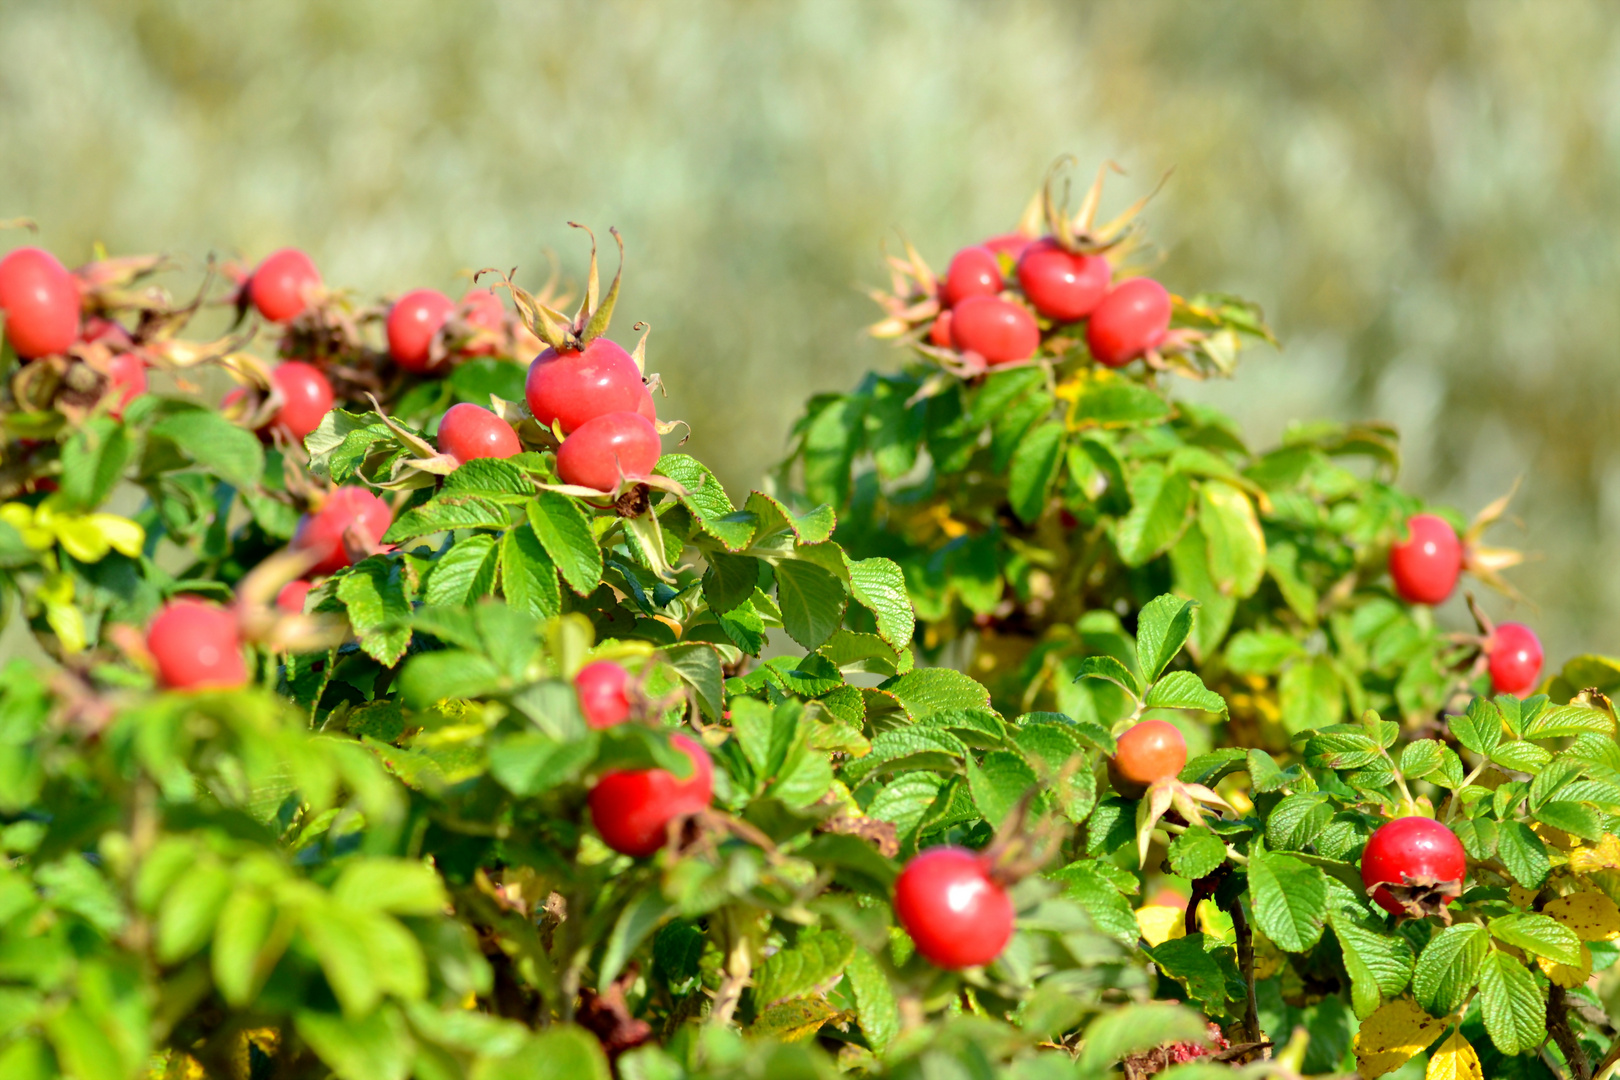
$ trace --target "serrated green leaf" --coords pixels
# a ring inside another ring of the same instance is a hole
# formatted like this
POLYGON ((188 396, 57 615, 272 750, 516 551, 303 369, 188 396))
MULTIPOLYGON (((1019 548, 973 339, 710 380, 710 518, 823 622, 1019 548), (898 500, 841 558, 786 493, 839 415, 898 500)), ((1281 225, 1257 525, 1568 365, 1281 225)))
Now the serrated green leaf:
POLYGON ((1546 957, 1562 964, 1577 967, 1581 966, 1581 941, 1574 931, 1551 917, 1534 912, 1515 912, 1489 920, 1489 929, 1492 936, 1505 943, 1519 948, 1534 956, 1546 957))
POLYGON ((1203 878, 1226 860, 1226 850, 1224 842, 1204 826, 1193 826, 1172 841, 1168 850, 1168 857, 1173 871, 1176 875, 1191 879, 1203 878))
POLYGON ((1498 826, 1497 855, 1516 882, 1528 888, 1540 888, 1550 869, 1550 863, 1544 842, 1521 821, 1502 821, 1498 826))
POLYGON ((1502 741, 1502 716, 1496 706, 1485 698, 1475 698, 1470 703, 1465 714, 1449 717, 1449 727, 1452 735, 1467 749, 1481 756, 1488 756, 1502 741))
POLYGON ((975 762, 971 756, 967 758, 966 767, 970 791, 981 815, 994 827, 998 827, 1028 790, 1036 785, 1037 779, 1033 771, 1021 756, 1005 751, 992 751, 984 756, 982 764, 975 762))
POLYGON ((463 606, 489 593, 494 586, 496 566, 500 560, 496 552, 496 538, 487 534, 475 534, 454 545, 434 563, 423 593, 423 601, 429 605, 463 606))
POLYGON ((1208 689, 1196 673, 1188 670, 1180 670, 1165 674, 1157 680, 1149 690, 1145 702, 1146 707, 1188 709, 1223 714, 1227 712, 1226 702, 1220 695, 1208 689))
POLYGON ((403 656, 411 640, 411 597, 399 562, 386 556, 377 555, 366 558, 338 581, 337 596, 344 604, 351 624, 359 637, 361 648, 380 663, 391 667, 403 656))
POLYGON ((1020 440, 1012 456, 1008 476, 1008 499, 1015 514, 1026 524, 1032 524, 1039 519, 1045 508, 1062 459, 1064 428, 1060 422, 1048 421, 1031 427, 1020 440))
POLYGON ((264 459, 263 447, 255 435, 235 425, 218 413, 204 409, 189 409, 168 416, 151 426, 149 435, 169 439, 192 461, 238 488, 251 488, 257 485, 263 473, 264 459))
POLYGON ((508 530, 500 541, 500 573, 502 593, 509 606, 540 619, 555 617, 562 611, 562 595, 557 568, 534 532, 527 524, 520 524, 508 530))
POLYGON ((1117 524, 1115 542, 1122 561, 1128 566, 1141 566, 1171 547, 1181 535, 1190 520, 1193 497, 1191 481, 1182 474, 1167 475, 1164 466, 1152 461, 1140 466, 1128 481, 1132 510, 1117 524))
POLYGON ((1140 928, 1128 899, 1098 870, 1096 860, 1082 860, 1046 874, 1046 878, 1061 884, 1065 895, 1083 908, 1097 929, 1125 945, 1134 946, 1140 938, 1140 928))
POLYGON ((825 992, 840 978, 856 951, 854 941, 843 933, 827 930, 803 931, 792 946, 778 951, 766 960, 755 980, 755 998, 763 1007, 816 990, 825 992))
POLYGON ((1266 852, 1251 855, 1248 868, 1251 901, 1257 925, 1270 939, 1287 951, 1302 952, 1313 946, 1320 937, 1327 914, 1328 884, 1325 874, 1319 869, 1291 856, 1266 852))
POLYGON ((851 957, 844 973, 856 1002, 856 1017, 863 1033, 874 1051, 881 1054, 900 1031, 900 1017, 897 1003, 888 979, 877 960, 869 951, 857 949, 851 957))
POLYGON ((1225 975, 1216 960, 1206 949, 1206 936, 1200 932, 1168 940, 1144 950, 1163 974, 1182 984, 1189 1000, 1211 1016, 1226 1013, 1227 988, 1225 975))
POLYGON ((602 553, 592 533, 589 520, 575 499, 557 492, 541 491, 527 505, 527 519, 541 545, 570 587, 580 596, 588 595, 600 584, 603 568, 602 553))
POLYGON ((1139 666, 1144 680, 1156 680, 1178 653, 1192 632, 1195 603, 1169 593, 1158 597, 1143 606, 1138 616, 1136 643, 1139 666))
POLYGON ((1365 1019, 1385 1001, 1393 999, 1404 990, 1410 981, 1414 963, 1411 947, 1403 937, 1363 928, 1339 911, 1330 915, 1330 924, 1340 944, 1346 970, 1351 978, 1352 1007, 1358 1019, 1365 1019))
POLYGON ((885 682, 881 687, 896 698, 911 720, 921 720, 943 711, 988 708, 990 703, 989 691, 968 676, 951 668, 922 668, 885 682))
POLYGON ((1141 686, 1135 675, 1117 659, 1112 656, 1100 655, 1081 658, 1074 681, 1090 677, 1103 679, 1115 683, 1135 697, 1141 695, 1141 686))
POLYGON ((1433 936, 1417 958, 1413 971, 1412 984, 1416 1000, 1433 1016, 1446 1016, 1457 1010, 1466 1000, 1478 980, 1481 966, 1490 950, 1488 933, 1477 923, 1451 925, 1433 936))
POLYGON ((915 618, 903 573, 898 564, 887 558, 872 558, 850 561, 846 555, 851 593, 856 601, 874 614, 879 634, 897 649, 904 648, 910 641, 914 630, 915 618))
POLYGON ((1402 748, 1399 758, 1400 773, 1408 780, 1424 778, 1442 767, 1444 759, 1444 745, 1435 739, 1423 739, 1413 741, 1402 748))
POLYGON ((1486 1029, 1498 1050, 1507 1055, 1516 1055, 1536 1049, 1547 1039, 1546 1006, 1535 978, 1523 964, 1502 952, 1493 951, 1483 962, 1478 973, 1480 1009, 1486 1029))
POLYGON ((840 581, 825 569, 813 563, 797 559, 785 559, 774 566, 777 588, 777 599, 786 632, 805 649, 813 651, 827 641, 841 624, 848 598, 840 581))

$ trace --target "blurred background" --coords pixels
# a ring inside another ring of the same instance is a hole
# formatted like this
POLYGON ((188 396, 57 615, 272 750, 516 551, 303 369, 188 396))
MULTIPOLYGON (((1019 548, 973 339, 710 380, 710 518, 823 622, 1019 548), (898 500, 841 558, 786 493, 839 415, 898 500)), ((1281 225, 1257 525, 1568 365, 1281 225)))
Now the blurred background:
POLYGON ((691 422, 691 449, 744 492, 776 457, 803 398, 899 360, 860 332, 874 314, 859 287, 881 282, 880 244, 903 230, 941 268, 956 247, 1010 227, 1055 156, 1121 163, 1109 208, 1119 208, 1177 170, 1147 215, 1168 286, 1241 292, 1264 304, 1284 348, 1253 352, 1234 383, 1187 391, 1232 410, 1264 445, 1293 417, 1384 418, 1403 428, 1408 486, 1471 514, 1522 475, 1527 484, 1493 540, 1541 553, 1514 578, 1538 607, 1511 613, 1538 626, 1554 664, 1578 650, 1620 652, 1620 559, 1620 164, 1620 9, 1607 2, 1292 3, 1143 0, 994 4, 964 0, 689 0, 680 4, 288 0, 259 4, 173 0, 4 0, 0 15, 0 218, 31 214, 45 244, 74 264, 99 240, 115 253, 167 250, 198 264, 211 251, 254 258, 287 243, 309 250, 329 281, 379 295, 426 285, 455 290, 458 270, 514 264, 531 287, 543 280, 548 247, 579 278, 587 249, 566 219, 622 229, 630 257, 614 336, 629 345, 635 320, 652 323, 649 360, 671 389, 659 412, 691 422))

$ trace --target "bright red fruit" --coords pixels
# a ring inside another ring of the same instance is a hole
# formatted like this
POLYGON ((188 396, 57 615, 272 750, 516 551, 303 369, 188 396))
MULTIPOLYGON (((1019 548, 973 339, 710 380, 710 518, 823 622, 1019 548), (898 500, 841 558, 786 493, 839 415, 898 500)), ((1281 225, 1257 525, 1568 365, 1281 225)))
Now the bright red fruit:
POLYGON ((930 326, 928 337, 930 343, 941 348, 952 348, 951 324, 953 313, 949 310, 945 310, 938 315, 930 326))
POLYGON ((1168 331, 1172 306, 1168 292, 1158 282, 1148 278, 1134 278, 1121 283, 1105 296, 1092 312, 1087 329, 1088 346, 1095 360, 1109 367, 1120 367, 1159 345, 1168 331))
POLYGON ((511 425, 489 410, 469 403, 458 403, 445 412, 439 424, 437 438, 439 449, 462 463, 478 458, 508 458, 522 452, 522 445, 511 425))
POLYGON ((301 361, 285 361, 272 371, 270 379, 283 398, 283 404, 271 419, 268 426, 281 431, 291 440, 300 443, 317 428, 334 403, 334 393, 329 381, 319 368, 301 361))
POLYGON ((895 884, 895 909, 898 919, 924 957, 937 966, 949 969, 961 969, 989 963, 998 956, 1012 935, 1014 919, 1013 904, 1002 886, 990 877, 978 854, 958 847, 944 846, 922 851, 908 863, 895 884))
POLYGON ((88 343, 103 341, 113 348, 128 348, 133 342, 127 330, 118 321, 97 316, 93 316, 84 320, 81 336, 82 340, 88 343))
POLYGON ((577 696, 588 726, 599 729, 612 727, 628 719, 631 712, 631 703, 628 691, 629 673, 622 665, 609 660, 600 660, 589 664, 580 669, 574 680, 577 696))
POLYGON ((982 245, 962 249, 953 257, 941 289, 941 301, 947 307, 953 307, 968 297, 979 296, 994 296, 1002 290, 1003 282, 999 262, 994 252, 982 245))
POLYGON ((620 478, 635 479, 649 475, 659 459, 661 451, 659 434, 653 424, 642 415, 631 412, 614 412, 587 421, 563 440, 556 457, 557 473, 564 483, 608 491, 616 487, 620 478))
POLYGON ((973 296, 962 301, 952 310, 950 327, 953 343, 958 350, 976 352, 991 366, 1028 359, 1039 346, 1039 331, 1034 318, 1026 308, 996 296, 973 296))
POLYGON ((1494 691, 1499 694, 1522 696, 1532 691, 1542 668, 1543 658, 1542 646, 1534 632, 1524 625, 1516 622, 1508 622, 1497 626, 1487 645, 1488 663, 1494 691))
POLYGON ((639 413, 650 421, 656 419, 651 396, 632 357, 614 342, 598 337, 581 351, 544 350, 530 366, 524 394, 534 418, 548 428, 556 420, 565 436, 592 419, 614 412, 639 413))
POLYGON ((1111 269, 1105 258, 1069 252, 1050 238, 1028 245, 1019 259, 1017 273, 1019 284, 1038 313, 1060 322, 1073 322, 1090 315, 1107 293, 1111 280, 1111 269))
POLYGON ((1006 254, 1016 261, 1021 257, 1029 246, 1036 241, 1031 238, 1020 233, 1008 233, 998 235, 983 242, 981 246, 997 254, 1006 254))
POLYGON ((665 843, 670 823, 679 817, 696 813, 709 806, 712 796, 713 764, 703 746, 683 734, 671 735, 671 743, 693 762, 694 774, 682 781, 664 769, 613 771, 605 774, 591 791, 587 800, 594 825, 605 843, 615 851, 636 857, 650 856, 665 843))
POLYGON ((278 593, 275 602, 277 608, 284 612, 296 614, 303 612, 307 596, 314 586, 312 582, 301 580, 296 580, 285 584, 278 593))
POLYGON ((1118 738, 1116 755, 1108 761, 1109 776, 1116 791, 1126 797, 1138 797, 1154 782, 1178 775, 1189 757, 1185 738, 1176 727, 1163 720, 1146 720, 1135 725, 1118 738))
POLYGON ((505 308, 499 296, 487 289, 476 289, 464 295, 460 302, 463 317, 468 324, 485 330, 498 331, 503 327, 505 316, 505 308))
POLYGON ((248 674, 241 652, 235 616, 219 608, 193 599, 180 599, 171 602, 152 620, 147 633, 147 646, 157 664, 160 678, 164 685, 176 689, 229 688, 247 684, 248 674))
POLYGON ((352 527, 358 530, 360 537, 374 545, 380 542, 392 522, 392 512, 384 501, 368 490, 357 487, 342 487, 333 492, 317 512, 301 519, 291 545, 314 554, 318 560, 309 572, 318 575, 331 574, 353 563, 344 541, 345 533, 352 527))
POLYGON ((6 312, 5 333, 19 357, 27 359, 64 352, 79 338, 81 293, 76 281, 54 256, 40 248, 26 247, 12 251, 0 260, 0 308, 6 312))
POLYGON ((1417 514, 1407 521, 1408 538, 1392 547, 1389 558, 1389 569, 1397 594, 1408 603, 1434 605, 1442 602, 1452 593, 1462 568, 1463 555, 1461 542, 1452 526, 1442 518, 1431 514, 1417 514))
POLYGON ((391 358, 400 367, 418 373, 427 371, 431 365, 431 346, 434 337, 455 310, 455 305, 448 296, 434 289, 417 289, 404 294, 392 306, 386 321, 386 334, 391 358))
POLYGON ((1395 819, 1376 830, 1366 843, 1361 862, 1362 881, 1372 899, 1391 914, 1421 916, 1451 902, 1459 894, 1466 871, 1466 853, 1456 836, 1445 825, 1428 818, 1414 816, 1395 819))
POLYGON ((248 284, 249 298, 264 318, 275 323, 289 322, 302 313, 322 284, 320 274, 308 255, 297 249, 280 249, 266 257, 254 272, 248 284))
POLYGON ((140 356, 133 353, 121 353, 114 356, 109 363, 109 382, 113 400, 109 410, 113 417, 121 417, 125 408, 138 396, 148 391, 148 383, 145 363, 140 356))

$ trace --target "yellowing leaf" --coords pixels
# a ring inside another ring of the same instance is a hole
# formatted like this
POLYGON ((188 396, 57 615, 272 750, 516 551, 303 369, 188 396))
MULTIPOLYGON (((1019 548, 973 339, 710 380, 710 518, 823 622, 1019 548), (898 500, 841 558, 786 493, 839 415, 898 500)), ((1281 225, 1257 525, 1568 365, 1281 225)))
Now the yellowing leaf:
POLYGON ((1594 847, 1578 849, 1570 854, 1569 868, 1578 875, 1603 870, 1613 870, 1620 869, 1620 837, 1610 834, 1603 837, 1594 847))
POLYGON ((1521 908, 1528 908, 1532 906, 1539 890, 1529 888, 1516 884, 1509 884, 1509 901, 1515 906, 1521 908))
POLYGON ((1554 984, 1567 989, 1582 985, 1591 977, 1593 966, 1593 958, 1589 949, 1583 944, 1580 949, 1582 963, 1578 966, 1562 964, 1544 956, 1536 956, 1536 962, 1548 979, 1554 984))
POLYGON ((1143 938, 1152 946, 1157 946, 1168 940, 1185 936, 1185 914, 1181 909, 1166 905, 1146 905, 1136 911, 1137 922, 1143 938))
POLYGON ((58 516, 53 519, 52 526, 61 545, 74 559, 86 563, 98 562, 105 557, 110 549, 107 539, 97 527, 87 518, 58 516))
POLYGON ((1429 1046, 1446 1026, 1444 1021, 1433 1018, 1411 999, 1402 998, 1384 1004, 1363 1021, 1353 1043, 1360 1073, 1367 1080, 1381 1076, 1398 1068, 1429 1046))
POLYGON ((24 542, 27 546, 36 550, 46 550, 55 544, 55 535, 50 529, 40 527, 35 524, 36 515, 32 507, 21 503, 8 503, 0 506, 0 520, 18 530, 24 542))
POLYGON ((1442 1042, 1430 1058, 1425 1075, 1425 1080, 1483 1080, 1482 1064, 1475 1050, 1458 1029, 1442 1042))
POLYGON ((1558 850, 1567 852, 1572 851, 1581 846, 1581 840, 1562 830, 1540 822, 1531 824, 1531 830, 1538 835, 1551 847, 1558 850))
POLYGON ((97 528, 111 549, 132 558, 138 558, 145 541, 144 529, 137 523, 121 516, 107 513, 92 513, 86 519, 97 528))
POLYGON ((1544 913, 1573 930, 1580 939, 1586 942, 1615 940, 1620 937, 1620 906, 1607 896, 1592 892, 1581 892, 1549 902, 1543 909, 1544 913))

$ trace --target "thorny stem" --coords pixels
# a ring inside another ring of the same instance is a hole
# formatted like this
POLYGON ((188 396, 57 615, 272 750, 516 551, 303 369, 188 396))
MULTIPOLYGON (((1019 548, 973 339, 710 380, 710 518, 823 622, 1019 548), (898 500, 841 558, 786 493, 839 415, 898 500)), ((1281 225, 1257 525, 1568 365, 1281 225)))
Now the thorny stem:
POLYGON ((1243 1020, 1243 1042, 1258 1042, 1263 1039, 1258 1020, 1258 1010, 1255 981, 1254 945, 1242 907, 1241 898, 1234 898, 1231 907, 1226 909, 1232 920, 1240 969, 1244 977, 1246 992, 1245 1010, 1243 1020))
POLYGON ((1562 1053, 1574 1080, 1591 1080, 1592 1073, 1585 1052, 1570 1025, 1565 990, 1554 984, 1550 988, 1546 1014, 1548 1029, 1553 1040, 1562 1053))

